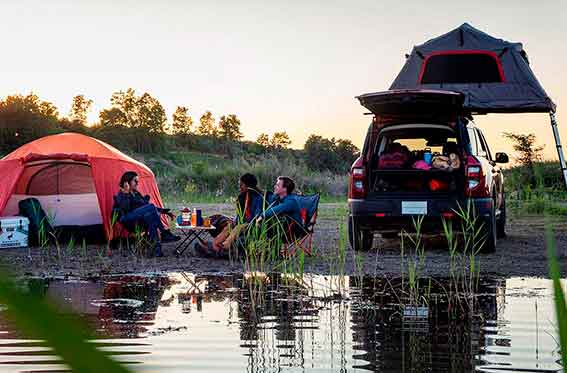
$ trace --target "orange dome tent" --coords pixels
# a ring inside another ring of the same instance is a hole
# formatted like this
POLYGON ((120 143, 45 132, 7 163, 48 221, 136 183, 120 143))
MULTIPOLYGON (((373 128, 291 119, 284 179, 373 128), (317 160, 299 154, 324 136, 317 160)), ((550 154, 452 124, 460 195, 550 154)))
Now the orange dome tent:
POLYGON ((0 160, 0 216, 17 215, 19 201, 30 197, 37 198, 48 215, 52 217, 54 226, 83 226, 103 224, 107 237, 111 238, 111 220, 113 197, 119 190, 119 181, 122 174, 127 171, 136 171, 139 176, 139 188, 141 193, 150 195, 152 203, 159 207, 163 205, 154 174, 147 166, 127 156, 113 147, 96 139, 76 133, 65 133, 41 138, 22 146, 0 160))

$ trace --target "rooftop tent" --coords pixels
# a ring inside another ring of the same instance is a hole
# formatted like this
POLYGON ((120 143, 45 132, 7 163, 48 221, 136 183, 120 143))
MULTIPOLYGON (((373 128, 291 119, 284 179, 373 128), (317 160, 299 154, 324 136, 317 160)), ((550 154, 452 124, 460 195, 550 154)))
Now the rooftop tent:
POLYGON ((391 86, 390 90, 413 90, 417 89, 454 91, 464 95, 463 108, 472 113, 550 113, 553 132, 566 185, 567 185, 567 168, 562 151, 554 113, 556 107, 536 78, 529 65, 528 57, 521 43, 515 43, 493 37, 465 23, 459 27, 445 34, 414 47, 405 64, 391 86))
POLYGON ((118 182, 122 174, 127 171, 134 171, 138 173, 140 181, 139 187, 142 194, 149 194, 153 203, 160 207, 163 206, 155 178, 151 170, 143 164, 129 157, 105 143, 84 135, 71 133, 44 137, 24 145, 0 160, 0 174, 4 176, 0 181, 0 216, 17 215, 19 201, 32 197, 38 199, 46 213, 52 218, 54 226, 86 226, 103 225, 108 238, 111 232, 111 213, 114 195, 119 191, 118 182))
POLYGON ((521 43, 514 43, 495 38, 465 23, 456 29, 414 48, 390 89, 438 89, 459 92, 465 95, 464 107, 475 112, 499 112, 510 113, 555 111, 555 106, 535 77, 529 65, 528 58, 521 43))

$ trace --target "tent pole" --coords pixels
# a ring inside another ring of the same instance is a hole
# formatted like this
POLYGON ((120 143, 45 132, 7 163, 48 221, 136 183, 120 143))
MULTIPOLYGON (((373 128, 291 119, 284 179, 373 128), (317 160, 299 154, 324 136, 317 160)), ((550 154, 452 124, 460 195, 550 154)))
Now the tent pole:
POLYGON ((565 185, 567 188, 567 167, 563 152, 558 129, 557 124, 556 117, 554 112, 550 112, 550 118, 556 146, 561 170, 563 175, 565 185))

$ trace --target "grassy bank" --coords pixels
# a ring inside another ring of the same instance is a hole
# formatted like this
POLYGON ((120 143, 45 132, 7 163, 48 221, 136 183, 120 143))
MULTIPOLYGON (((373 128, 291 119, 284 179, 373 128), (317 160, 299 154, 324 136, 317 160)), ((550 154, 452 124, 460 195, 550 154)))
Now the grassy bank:
POLYGON ((250 171, 258 177, 260 187, 265 190, 271 190, 275 179, 280 175, 291 176, 296 182, 298 191, 308 194, 317 192, 322 194, 323 200, 329 202, 344 201, 346 197, 348 178, 346 174, 338 175, 328 172, 318 172, 310 170, 302 161, 289 157, 277 158, 272 155, 255 155, 231 159, 219 155, 180 151, 174 151, 157 155, 136 157, 146 163, 155 173, 161 193, 166 201, 178 203, 187 202, 231 202, 238 192, 238 182, 240 175, 250 171))
POLYGON ((504 170, 505 184, 505 188, 507 196, 507 207, 512 213, 519 214, 537 214, 560 215, 567 215, 567 191, 565 187, 560 169, 559 162, 543 162, 535 163, 533 169, 533 182, 530 182, 531 174, 528 168, 524 166, 517 166, 504 170))

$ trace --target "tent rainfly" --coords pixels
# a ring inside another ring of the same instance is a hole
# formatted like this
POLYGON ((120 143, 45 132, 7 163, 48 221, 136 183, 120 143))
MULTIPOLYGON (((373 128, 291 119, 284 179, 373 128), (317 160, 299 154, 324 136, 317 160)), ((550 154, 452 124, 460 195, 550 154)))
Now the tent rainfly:
POLYGON ((459 27, 445 34, 414 47, 405 64, 391 86, 390 90, 417 89, 431 89, 458 92, 464 94, 464 108, 474 114, 497 113, 549 113, 559 159, 565 182, 567 187, 567 168, 563 154, 555 114, 556 107, 536 78, 529 65, 528 57, 521 43, 515 43, 495 38, 465 23, 459 27))
POLYGON ((140 193, 150 195, 151 201, 159 207, 163 205, 154 174, 147 166, 127 156, 111 146, 99 140, 78 133, 64 133, 41 138, 26 144, 4 157, 0 161, 0 216, 9 216, 18 214, 18 205, 20 201, 32 197, 38 199, 43 208, 53 219, 52 225, 59 227, 82 227, 103 225, 108 238, 113 238, 112 214, 113 196, 118 192, 120 176, 127 171, 136 171, 139 176, 140 193))

